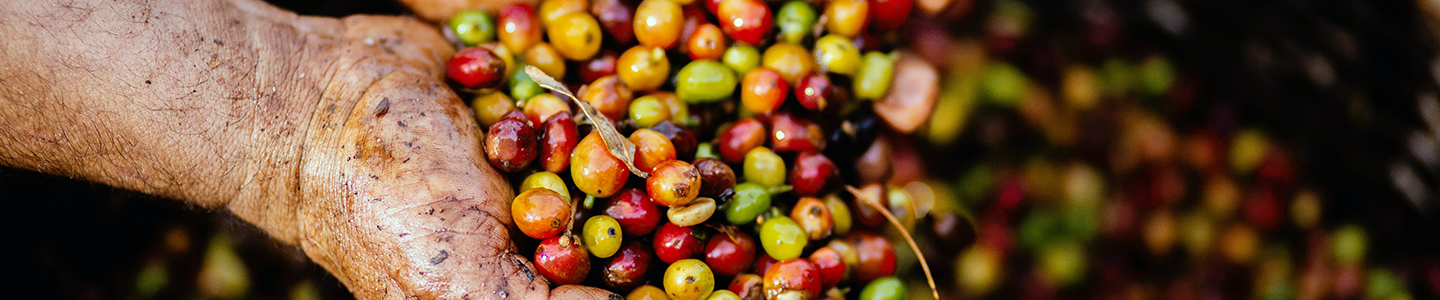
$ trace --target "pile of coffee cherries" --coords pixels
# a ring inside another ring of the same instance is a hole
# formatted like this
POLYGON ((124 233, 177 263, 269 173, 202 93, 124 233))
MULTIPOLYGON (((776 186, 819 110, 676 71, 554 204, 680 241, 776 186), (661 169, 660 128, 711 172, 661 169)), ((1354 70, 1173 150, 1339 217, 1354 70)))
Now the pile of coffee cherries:
POLYGON ((525 237, 518 240, 522 253, 532 254, 538 273, 552 283, 600 286, 636 299, 803 299, 824 298, 903 299, 909 289, 896 276, 896 241, 881 234, 887 223, 880 206, 912 224, 919 212, 904 190, 859 178, 865 160, 883 159, 870 148, 883 128, 870 102, 888 95, 897 57, 893 40, 911 13, 912 0, 832 0, 827 2, 740 0, 544 0, 537 8, 517 3, 494 12, 468 10, 453 17, 446 31, 462 47, 446 65, 447 76, 462 93, 471 94, 474 113, 487 132, 483 147, 490 163, 520 183, 511 206, 514 223, 525 237), (563 93, 547 91, 525 71, 529 65, 561 82, 608 120, 589 118, 563 93), (597 126, 615 126, 636 148, 628 161, 616 157, 597 126), (849 192, 846 184, 863 186, 849 192))

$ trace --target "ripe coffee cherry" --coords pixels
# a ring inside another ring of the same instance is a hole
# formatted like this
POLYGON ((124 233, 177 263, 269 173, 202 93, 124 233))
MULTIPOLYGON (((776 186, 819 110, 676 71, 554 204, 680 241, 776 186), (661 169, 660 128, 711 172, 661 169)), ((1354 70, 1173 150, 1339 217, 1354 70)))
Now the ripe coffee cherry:
POLYGON ((723 0, 718 3, 715 14, 724 31, 733 39, 754 45, 762 44, 772 26, 772 15, 767 4, 759 0, 723 0))
POLYGON ((505 62, 491 50, 479 47, 470 47, 457 52, 446 65, 447 76, 456 83, 464 87, 472 89, 491 88, 497 87, 502 83, 506 76, 505 72, 506 68, 505 62))
POLYGON ((826 26, 830 33, 838 34, 849 37, 854 37, 860 34, 866 26, 868 22, 868 17, 870 8, 866 0, 835 0, 827 3, 825 15, 829 17, 826 26))
POLYGON ((794 117, 787 113, 775 114, 770 118, 771 128, 770 138, 772 149, 777 152, 817 152, 822 151, 825 145, 825 134, 823 129, 818 125, 808 121, 794 117))
POLYGON ((823 202, 816 198, 810 197, 804 197, 799 200, 791 211, 790 216, 801 228, 810 240, 819 240, 830 236, 833 231, 833 221, 829 209, 823 202))
POLYGON ((880 277, 894 274, 896 263, 894 250, 889 242, 882 236, 872 233, 861 231, 856 231, 843 238, 854 248, 859 260, 854 273, 854 279, 859 282, 867 282, 880 277))
POLYGON ((792 258, 779 261, 764 274, 764 290, 767 299, 812 299, 820 295, 821 287, 819 279, 819 273, 814 266, 808 260, 801 258, 792 258))
POLYGON ((684 259, 671 264, 666 271, 663 281, 666 293, 672 300, 698 300, 703 299, 713 292, 715 285, 715 278, 709 267, 704 263, 695 259, 684 259))
POLYGON ((698 197, 701 184, 700 172, 687 162, 676 160, 671 160, 656 166, 650 176, 646 181, 648 191, 651 198, 657 204, 673 208, 689 204, 698 197))
POLYGON ((590 255, 580 243, 573 238, 565 235, 561 235, 544 239, 537 247, 534 257, 535 267, 540 274, 556 285, 578 284, 583 282, 590 269, 590 255))
POLYGON ((567 102, 552 94, 541 94, 533 97, 524 103, 524 107, 522 111, 533 125, 539 126, 545 123, 554 116, 562 112, 571 112, 571 108, 567 102))
POLYGON ((693 60, 720 60, 727 48, 725 37, 720 28, 712 24, 706 23, 697 26, 686 42, 685 49, 689 55, 693 60))
POLYGON ((512 201, 511 208, 513 219, 519 229, 528 236, 538 239, 543 239, 555 236, 564 230, 569 224, 571 216, 571 206, 567 199, 560 194, 547 188, 535 188, 527 190, 519 195, 512 201))
POLYGON ((621 54, 617 61, 617 74, 627 87, 634 91, 650 91, 658 88, 666 82, 670 73, 670 64, 664 49, 659 47, 647 46, 635 46, 621 54))
POLYGON ((786 81, 780 78, 780 73, 768 68, 761 67, 750 71, 742 79, 740 96, 742 103, 749 111, 759 114, 768 114, 780 107, 787 95, 789 86, 786 81))
POLYGON ((486 136, 485 151, 491 165, 505 172, 518 172, 530 164, 538 154, 536 133, 530 123, 520 113, 514 113, 518 116, 504 118, 490 127, 486 136))
POLYGON ((564 172, 570 165, 570 155, 576 147, 580 139, 578 135, 577 127, 571 116, 571 112, 559 112, 546 121, 541 129, 540 144, 541 149, 539 155, 541 166, 547 171, 557 173, 564 172))
POLYGON ((763 276, 755 274, 740 274, 733 278, 727 288, 730 291, 740 296, 741 299, 754 300, 764 299, 763 276))
POLYGON ((500 42, 504 47, 517 52, 523 52, 541 40, 542 30, 534 10, 530 5, 522 3, 515 3, 501 9, 498 16, 497 36, 500 42))
POLYGON ((904 24, 913 6, 913 0, 868 0, 870 27, 876 30, 888 30, 897 28, 904 24))
POLYGON ((757 254, 758 258, 756 259, 755 266, 752 271, 757 273, 762 274, 768 271, 774 264, 778 262, 776 259, 765 253, 762 252, 757 254))
POLYGON ((582 82, 592 82, 606 76, 613 75, 616 73, 618 56, 615 52, 607 49, 602 49, 597 55, 586 61, 581 63, 579 72, 582 82))
POLYGON ((735 276, 752 268, 756 253, 756 242, 754 238, 740 231, 736 231, 732 234, 715 234, 710 237, 705 250, 706 256, 705 261, 717 275, 724 277, 735 276))
POLYGON ((704 233, 699 227, 682 227, 666 221, 655 233, 653 247, 658 258, 667 263, 673 263, 683 259, 699 257, 701 253, 705 250, 704 233))
POLYGON ((603 114, 608 118, 615 121, 623 120, 630 103, 633 98, 633 92, 614 75, 602 77, 592 82, 588 86, 579 96, 580 101, 585 101, 592 105, 596 110, 603 114))
POLYGON ((634 15, 634 9, 624 1, 620 0, 594 0, 590 7, 590 12, 595 15, 601 25, 610 36, 620 43, 630 43, 634 36, 634 32, 632 28, 632 19, 634 15))
POLYGON ((601 27, 597 20, 587 12, 581 11, 563 15, 548 24, 547 34, 551 43, 559 54, 569 60, 585 60, 591 58, 599 51, 602 41, 601 27))
POLYGON ((793 187, 796 194, 803 196, 817 196, 828 193, 838 188, 839 172, 835 164, 822 154, 811 152, 804 152, 796 157, 793 170, 789 174, 789 182, 793 187))
POLYGON ((816 267, 819 281, 823 290, 835 286, 846 277, 847 267, 840 253, 829 247, 823 247, 816 250, 809 256, 808 260, 816 267))
POLYGON ((746 154, 753 149, 764 144, 767 139, 767 132, 764 124, 758 120, 753 118, 748 118, 735 122, 718 137, 718 146, 721 159, 725 162, 731 164, 740 164, 744 159, 746 154))
POLYGON ((828 76, 817 72, 804 76, 800 81, 796 83, 795 92, 795 97, 802 107, 812 111, 820 111, 825 109, 830 103, 832 96, 832 86, 828 76))
POLYGON ((626 242, 617 254, 605 260, 601 265, 601 278, 606 286, 612 289, 620 290, 631 289, 645 282, 644 276, 655 259, 655 255, 647 244, 632 240, 626 242))
POLYGON ((581 140, 570 157, 570 165, 571 177, 575 184, 581 191, 596 197, 609 197, 618 192, 630 175, 629 171, 622 161, 610 154, 598 132, 592 132, 581 140))
POLYGON ((605 214, 615 219, 620 225, 624 234, 634 236, 644 236, 652 233, 663 218, 658 208, 644 191, 634 188, 629 188, 612 197, 610 205, 605 210, 605 214))
POLYGON ((646 0, 641 2, 637 8, 633 19, 635 36, 641 45, 668 49, 675 45, 681 34, 683 28, 684 16, 681 6, 673 1, 665 0, 646 0))
POLYGON ((639 169, 646 172, 654 172, 655 168, 661 164, 676 159, 676 153, 675 148, 672 142, 656 131, 648 129, 640 129, 635 131, 629 136, 628 140, 635 144, 636 150, 634 161, 635 166, 639 169))

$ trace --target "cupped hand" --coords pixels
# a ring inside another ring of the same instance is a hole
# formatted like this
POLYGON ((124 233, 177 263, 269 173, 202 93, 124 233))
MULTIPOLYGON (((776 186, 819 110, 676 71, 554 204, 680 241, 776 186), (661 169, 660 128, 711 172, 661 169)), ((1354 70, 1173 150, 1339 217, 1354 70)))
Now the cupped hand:
POLYGON ((460 299, 532 299, 555 297, 564 299, 618 297, 601 289, 573 286, 552 287, 516 249, 511 240, 514 226, 508 206, 514 195, 510 184, 488 163, 481 149, 484 132, 463 103, 444 82, 442 65, 454 51, 431 25, 405 18, 374 16, 354 16, 341 20, 344 29, 327 56, 334 58, 318 68, 326 78, 304 142, 300 172, 302 202, 296 209, 297 242, 307 255, 337 276, 357 297, 369 299, 410 297, 460 299))

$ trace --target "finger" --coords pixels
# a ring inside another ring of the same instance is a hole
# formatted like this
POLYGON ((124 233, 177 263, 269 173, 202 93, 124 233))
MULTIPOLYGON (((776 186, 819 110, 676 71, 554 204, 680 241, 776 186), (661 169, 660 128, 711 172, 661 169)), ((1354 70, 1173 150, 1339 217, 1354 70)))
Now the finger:
POLYGON ((413 10, 417 15, 426 20, 433 22, 440 23, 445 22, 454 15, 462 10, 471 9, 477 9, 493 11, 514 3, 524 3, 534 5, 540 1, 534 0, 401 0, 400 2, 413 10))

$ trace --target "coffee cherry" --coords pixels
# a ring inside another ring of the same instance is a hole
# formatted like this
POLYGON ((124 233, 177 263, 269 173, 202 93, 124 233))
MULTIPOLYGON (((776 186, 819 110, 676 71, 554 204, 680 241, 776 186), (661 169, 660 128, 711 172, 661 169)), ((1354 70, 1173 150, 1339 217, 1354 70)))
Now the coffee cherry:
POLYGON ((567 202, 570 200, 569 191, 565 183, 557 174, 546 171, 540 171, 525 177, 518 190, 525 191, 536 188, 542 188, 551 190, 561 195, 567 202))
POLYGON ((522 55, 524 63, 535 66, 544 73, 554 78, 564 78, 566 73, 565 59, 561 57, 557 49, 549 43, 540 42, 525 50, 522 55))
POLYGON ((824 199, 827 208, 829 208, 834 225, 834 233, 837 235, 843 235, 848 234, 852 226, 852 215, 848 205, 835 194, 829 194, 824 199))
POLYGON ((607 49, 602 49, 597 55, 584 62, 580 63, 579 75, 582 82, 592 82, 598 80, 599 78, 615 74, 617 70, 617 64, 618 56, 614 51, 607 49))
POLYGON ((632 240, 625 242, 623 247, 613 256, 601 262, 601 278, 604 284, 611 289, 622 290, 633 288, 645 282, 645 275, 655 259, 655 256, 647 244, 632 240))
POLYGON ((896 264, 894 249, 888 241, 882 236, 872 233, 861 231, 855 231, 844 238, 854 249, 859 259, 854 275, 854 279, 859 282, 867 282, 880 277, 894 274, 896 264))
POLYGON ((756 261, 753 271, 762 274, 768 271, 774 264, 778 262, 777 260, 764 252, 759 252, 756 261))
POLYGON ((514 101, 509 98, 505 93, 496 91, 487 93, 477 96, 472 100, 470 105, 482 127, 487 128, 492 126, 516 108, 514 101))
POLYGON ((643 285, 633 290, 626 296, 626 300, 670 300, 669 296, 661 289, 652 285, 643 285))
POLYGON ((633 92, 615 75, 602 77, 589 84, 587 88, 579 94, 579 100, 587 102, 603 115, 612 120, 616 121, 621 120, 626 115, 626 111, 633 97, 633 92))
POLYGON ((740 225, 751 223, 771 205, 771 197, 768 190, 758 184, 750 182, 745 182, 735 186, 734 190, 735 194, 734 198, 726 204, 725 208, 726 218, 731 224, 740 225))
POLYGON ((840 253, 829 247, 821 247, 813 252, 808 259, 816 268, 818 275, 818 280, 822 289, 827 289, 835 286, 846 277, 847 267, 840 253))
POLYGON ((543 239, 555 236, 566 229, 571 219, 571 206, 568 199, 561 194, 547 188, 533 188, 521 193, 512 201, 511 210, 513 220, 522 233, 535 239, 543 239))
POLYGON ((793 169, 789 174, 789 182, 797 195, 813 197, 828 193, 838 188, 839 176, 838 168, 826 156, 813 152, 803 152, 796 157, 793 169))
MULTIPOLYGON (((781 260, 799 257, 806 245, 808 240, 803 229, 790 218, 783 216, 776 217, 767 219, 761 226, 760 231, 760 238, 762 247, 770 257, 781 260)), ((893 267, 893 252, 891 258, 893 267)))
POLYGON ((677 160, 669 160, 655 167, 650 177, 646 180, 647 189, 652 199, 658 204, 672 208, 687 205, 698 197, 701 183, 700 173, 693 166, 686 162, 677 160))
POLYGON ((635 36, 641 45, 668 49, 675 45, 680 36, 684 21, 684 16, 681 6, 673 1, 667 0, 644 0, 637 7, 633 21, 635 36))
POLYGON ((768 68, 757 68, 747 73, 742 80, 741 87, 741 100, 743 105, 752 112, 759 114, 768 114, 779 108, 784 101, 788 93, 788 84, 781 78, 779 73, 768 68))
POLYGON ((693 165, 699 172, 701 177, 701 187, 699 192, 701 197, 709 197, 722 202, 727 202, 734 193, 734 189, 736 182, 736 177, 733 170, 727 165, 717 159, 711 158, 697 158, 693 165))
POLYGON ((795 86, 795 95, 797 102, 807 109, 813 111, 822 111, 830 104, 832 96, 832 87, 830 79, 823 74, 817 73, 812 73, 803 77, 795 86))
POLYGON ((765 273, 764 280, 764 291, 767 299, 812 299, 820 295, 821 287, 819 279, 819 273, 809 261, 802 258, 790 258, 778 262, 765 273))
POLYGON ((751 150, 764 144, 767 139, 767 131, 765 125, 757 119, 750 118, 737 121, 724 131, 717 139, 717 145, 719 149, 721 159, 726 163, 737 164, 743 162, 744 158, 751 150))
POLYGON ((473 10, 465 10, 455 15, 449 22, 450 28, 465 46, 472 46, 491 41, 495 36, 495 21, 489 13, 483 11, 473 10))
POLYGON ((601 27, 596 19, 586 11, 580 11, 563 15, 547 25, 547 33, 556 51, 562 56, 570 60, 585 60, 591 58, 599 51, 602 41, 601 27))
POLYGON ((627 87, 634 91, 649 91, 658 88, 665 83, 670 71, 669 61, 663 48, 643 45, 633 47, 621 54, 617 62, 617 74, 627 87))
POLYGON ((803 44, 806 38, 811 36, 814 25, 817 19, 817 15, 813 7, 807 3, 807 1, 787 1, 776 13, 775 22, 779 32, 777 36, 778 41, 794 44, 803 44))
POLYGON ((518 64, 511 72, 511 76, 507 82, 510 92, 511 97, 519 102, 525 102, 530 98, 545 93, 544 89, 540 86, 524 72, 525 64, 518 64))
POLYGON ((566 235, 561 235, 544 239, 536 248, 534 264, 538 272, 551 282, 557 285, 574 284, 581 284, 589 272, 590 266, 590 256, 579 242, 566 235))
POLYGON ((580 139, 575 122, 568 111, 562 111, 552 116, 542 125, 539 144, 541 148, 539 162, 546 171, 557 173, 565 171, 570 166, 570 157, 580 139))
POLYGON ((806 49, 802 46, 796 44, 784 43, 776 43, 765 50, 762 59, 763 66, 777 71, 786 82, 797 82, 803 76, 812 72, 816 68, 813 55, 806 49))
POLYGON ((898 28, 905 23, 913 6, 913 0, 868 0, 870 27, 876 30, 889 30, 898 28))
POLYGON ((594 256, 601 258, 607 258, 615 254, 622 244, 623 236, 623 232, 618 222, 609 216, 603 215, 599 215, 589 218, 585 223, 583 229, 583 243, 594 256))
POLYGON ((542 31, 534 9, 530 5, 522 3, 514 3, 500 10, 498 19, 497 34, 498 39, 503 46, 514 51, 523 52, 541 40, 542 31))
POLYGON ((505 78, 506 64, 500 57, 490 50, 478 47, 470 47, 455 53, 446 65, 447 77, 454 82, 466 88, 474 89, 491 88, 499 86, 505 78))
POLYGON ((545 0, 540 3, 538 15, 544 27, 555 27, 555 21, 559 19, 563 16, 571 13, 582 12, 588 12, 589 1, 585 0, 545 0))
MULTIPOLYGON (((698 144, 697 138, 694 132, 688 128, 678 124, 678 121, 662 121, 648 128, 659 133, 672 143, 675 149, 677 159, 686 161, 693 160, 698 144)), ((667 102, 665 106, 685 106, 671 95, 667 100, 661 100, 667 102)), ((672 115, 673 113, 685 114, 687 110, 682 109, 681 111, 671 110, 672 115)), ((666 99, 661 97, 667 95, 661 94, 656 98, 666 99)))
POLYGON ((663 261, 667 263, 672 263, 684 259, 699 257, 705 248, 704 235, 700 228, 692 227, 682 227, 666 221, 655 233, 653 243, 653 247, 657 256, 663 261))
POLYGON ((709 267, 699 260, 693 259, 684 259, 671 264, 666 270, 663 281, 666 293, 673 300, 696 300, 703 299, 713 292, 715 285, 715 278, 709 267))
POLYGON ((787 113, 775 114, 770 118, 771 130, 769 135, 771 148, 777 152, 817 152, 822 151, 825 145, 825 134, 822 128, 818 125, 808 121, 796 118, 787 113))
POLYGON ((609 197, 618 192, 630 175, 629 171, 622 161, 610 154, 598 132, 592 132, 579 142, 570 157, 570 165, 571 177, 576 187, 588 194, 597 197, 609 197))
POLYGON ((895 300, 906 299, 906 294, 907 290, 904 283, 894 276, 888 276, 876 279, 867 284, 860 294, 859 300, 895 300))
POLYGON ((617 41, 623 44, 630 43, 634 36, 634 31, 632 26, 634 13, 634 9, 626 1, 618 0, 595 0, 590 6, 590 11, 605 30, 612 37, 617 41))
POLYGON ((813 52, 814 58, 820 70, 853 77, 860 66, 862 57, 860 52, 855 46, 849 38, 835 34, 831 34, 823 37, 816 41, 813 52))
POLYGON ((726 290, 716 290, 711 293, 709 297, 705 298, 708 300, 742 300, 738 295, 733 292, 726 290))
POLYGON ((726 289, 738 295, 743 299, 750 300, 755 300, 764 299, 763 276, 761 275, 746 273, 748 274, 740 274, 734 277, 726 289))
POLYGON ((533 97, 524 103, 523 112, 532 124, 544 124, 555 115, 564 112, 569 113, 571 110, 569 103, 552 94, 541 94, 533 97))
POLYGON ((725 33, 735 40, 755 45, 762 44, 772 26, 772 15, 767 5, 759 0, 724 0, 719 2, 715 14, 725 33))
POLYGON ((685 48, 692 60, 720 60, 727 49, 727 43, 725 37, 720 28, 712 24, 706 23, 697 26, 686 41, 685 48))
POLYGON ((635 144, 636 152, 634 159, 634 163, 637 168, 648 173, 653 172, 657 165, 670 161, 675 160, 676 156, 675 147, 671 142, 658 132, 648 129, 640 129, 633 132, 628 139, 630 141, 635 144))
POLYGON ((705 254, 705 261, 718 276, 726 277, 735 276, 750 269, 755 259, 756 247, 756 240, 749 235, 736 230, 733 234, 718 234, 712 235, 707 243, 705 254))
POLYGON ((491 165, 505 172, 517 172, 524 169, 538 154, 536 147, 536 134, 529 122, 522 117, 505 117, 489 128, 486 138, 485 151, 491 165))
POLYGON ((775 187, 784 184, 786 177, 786 172, 783 159, 769 149, 764 147, 756 147, 748 152, 745 157, 743 164, 743 173, 747 182, 752 182, 765 187, 775 187))
POLYGON ((650 199, 648 195, 642 190, 634 188, 628 188, 613 197, 609 206, 603 212, 617 221, 620 225, 624 234, 635 236, 645 236, 653 232, 662 219, 660 210, 650 199))
MULTIPOLYGON (((733 93, 738 82, 736 75, 727 65, 711 60, 698 60, 693 61, 682 68, 676 76, 675 92, 680 99, 690 104, 713 103, 730 98, 733 93)), ((665 0, 652 0, 656 2, 665 0)))
POLYGON ((746 73, 761 65, 762 57, 758 49, 752 45, 741 42, 737 42, 726 49, 721 59, 725 65, 729 67, 737 73, 746 73))
POLYGON ((873 51, 865 53, 864 60, 853 81, 853 94, 858 99, 881 99, 888 93, 893 76, 894 62, 899 57, 893 54, 888 55, 873 51))
POLYGON ((790 214, 791 219, 797 222, 810 240, 819 240, 830 236, 833 231, 833 221, 828 207, 817 198, 809 197, 802 197, 795 205, 790 214))
POLYGON ((837 0, 828 2, 825 14, 829 17, 826 23, 826 27, 830 33, 851 37, 858 36, 868 23, 869 6, 866 0, 837 0))

